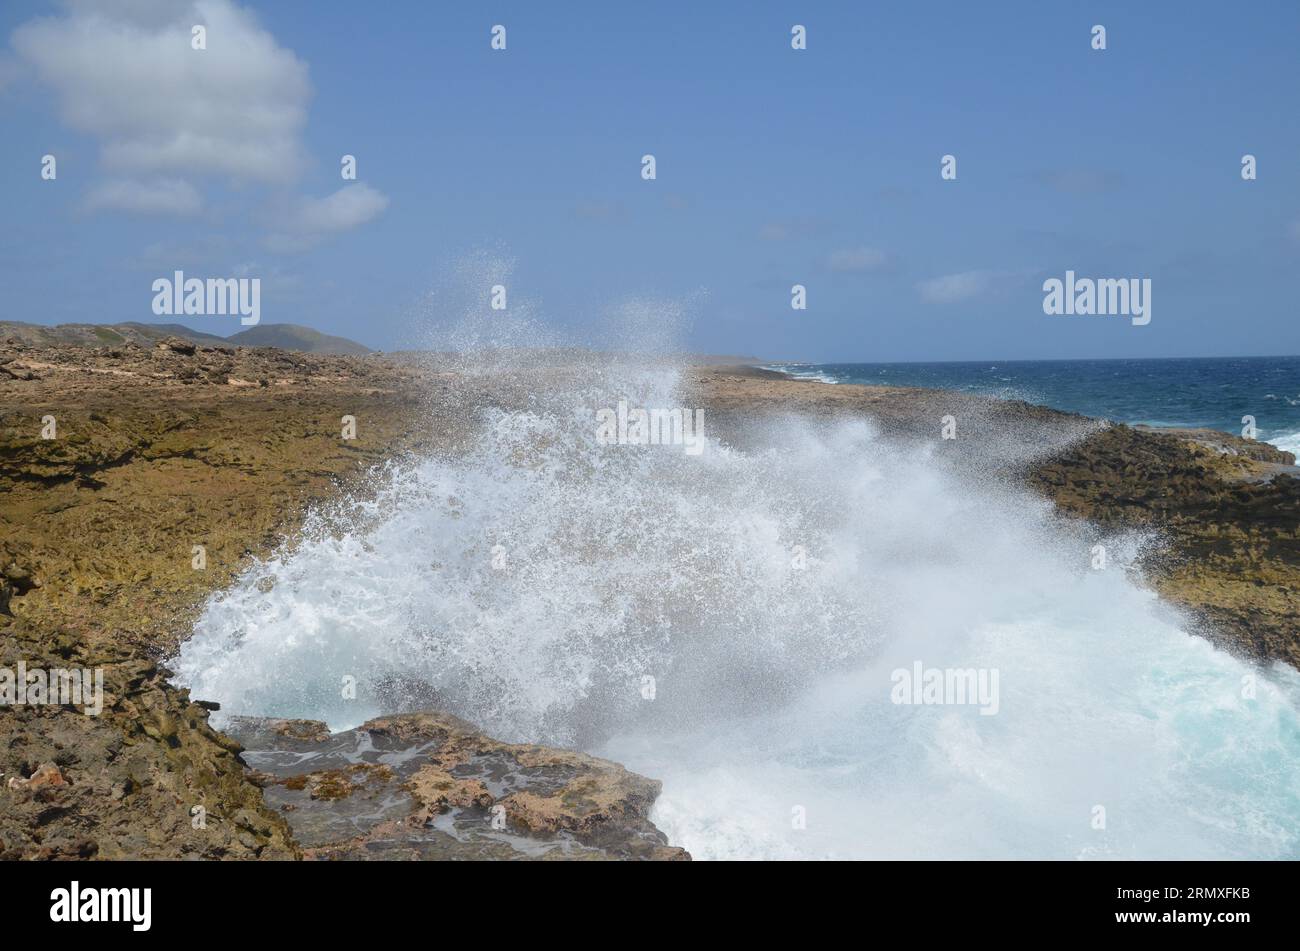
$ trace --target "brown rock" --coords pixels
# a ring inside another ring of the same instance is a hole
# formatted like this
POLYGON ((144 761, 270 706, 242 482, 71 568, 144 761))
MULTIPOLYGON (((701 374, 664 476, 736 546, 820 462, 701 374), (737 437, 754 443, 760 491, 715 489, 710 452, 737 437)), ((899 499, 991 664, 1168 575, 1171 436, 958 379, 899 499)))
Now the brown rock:
POLYGON ((540 746, 500 743, 456 717, 431 712, 382 717, 319 742, 259 728, 251 717, 244 723, 252 732, 239 735, 253 758, 271 774, 264 783, 268 802, 286 816, 310 858, 516 859, 520 858, 689 859, 684 851, 671 847, 647 817, 661 785, 605 760, 571 751, 540 746))
POLYGON ((8 785, 11 790, 23 789, 32 790, 46 786, 62 786, 68 784, 62 772, 56 764, 48 762, 41 764, 28 778, 11 777, 8 785))
POLYGON ((195 343, 180 337, 174 336, 169 336, 159 341, 156 345, 157 349, 187 356, 191 356, 196 353, 197 347, 195 343))

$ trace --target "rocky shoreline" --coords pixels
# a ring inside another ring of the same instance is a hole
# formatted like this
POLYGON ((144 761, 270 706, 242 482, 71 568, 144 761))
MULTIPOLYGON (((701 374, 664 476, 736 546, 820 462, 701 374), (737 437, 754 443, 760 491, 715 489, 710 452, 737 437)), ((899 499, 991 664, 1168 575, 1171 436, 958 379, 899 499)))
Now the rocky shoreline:
POLYGON ((284 815, 306 858, 329 860, 509 859, 689 860, 687 852, 671 846, 647 818, 661 785, 605 760, 572 751, 494 741, 461 719, 442 714, 416 713, 379 718, 335 735, 320 721, 235 719, 226 729, 244 745, 251 780, 263 788, 267 804, 284 815))
MULTIPOLYGON (((498 743, 456 719, 432 713, 383 718, 338 735, 303 721, 234 721, 224 733, 208 725, 212 706, 172 685, 163 663, 189 631, 204 599, 295 532, 309 506, 364 488, 368 469, 404 451, 453 451, 471 435, 465 405, 525 405, 539 374, 588 372, 584 366, 523 370, 504 379, 406 359, 309 355, 266 348, 230 348, 169 339, 156 345, 101 348, 0 345, 0 666, 103 668, 103 715, 87 716, 69 705, 0 706, 0 858, 685 858, 647 820, 659 784, 604 761, 567 751, 498 743), (356 420, 355 439, 340 438, 345 416, 356 420), (53 417, 55 438, 41 438, 53 417)), ((1081 518, 1103 530, 1151 531, 1156 538, 1140 562, 1149 585, 1195 620, 1201 633, 1250 657, 1300 666, 1300 484, 1291 454, 1224 434, 1141 431, 1023 404, 927 390, 821 385, 745 368, 711 365, 686 370, 687 388, 718 431, 740 441, 756 413, 865 414, 894 439, 933 443, 936 455, 964 453, 963 464, 1011 474, 1054 502, 1062 518, 1081 518), (955 416, 961 439, 940 441, 940 418, 955 416)))

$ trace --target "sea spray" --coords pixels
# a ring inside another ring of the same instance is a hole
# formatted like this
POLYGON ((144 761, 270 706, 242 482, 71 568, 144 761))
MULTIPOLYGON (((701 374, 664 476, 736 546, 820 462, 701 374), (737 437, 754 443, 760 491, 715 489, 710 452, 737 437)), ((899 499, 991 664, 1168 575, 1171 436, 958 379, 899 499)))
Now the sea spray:
POLYGON ((1300 682, 1291 670, 1258 671, 1184 632, 1179 616, 1134 583, 1117 559, 1104 572, 1090 568, 1091 535, 1055 522, 1048 503, 922 444, 895 445, 867 421, 732 420, 733 441, 711 432, 707 451, 693 457, 667 446, 601 446, 591 423, 599 406, 684 406, 674 373, 600 366, 519 381, 528 397, 487 409, 466 449, 395 464, 343 513, 318 514, 306 540, 249 569, 234 587, 210 600, 176 666, 196 697, 221 701, 224 713, 312 717, 342 728, 383 712, 426 706, 458 713, 504 739, 582 745, 665 782, 653 817, 674 841, 701 857, 1296 857, 1300 852, 1300 682), (1000 671, 998 707, 893 704, 891 672, 915 666, 1000 671), (1240 685, 1252 673, 1260 680, 1250 699, 1240 685), (343 678, 355 678, 355 700, 339 690, 343 678))
POLYGON ((448 707, 506 738, 572 743, 644 718, 697 716, 704 697, 712 711, 769 704, 826 665, 867 656, 879 629, 871 606, 881 595, 842 574, 858 542, 845 533, 839 499, 810 490, 848 447, 870 441, 873 430, 863 422, 841 431, 829 442, 804 437, 792 421, 787 448, 744 454, 715 443, 698 456, 669 445, 604 445, 593 425, 594 409, 625 399, 636 406, 672 405, 676 379, 670 371, 619 374, 568 392, 530 395, 527 411, 491 409, 462 456, 426 458, 391 468, 369 500, 349 505, 346 516, 317 516, 304 543, 252 568, 237 586, 211 600, 177 663, 198 696, 220 699, 228 712, 314 716, 341 728, 393 709, 432 704, 448 707), (698 688, 643 705, 638 687, 646 674, 698 688), (790 569, 794 546, 813 552, 807 571, 790 569), (338 685, 348 675, 360 685, 355 701, 341 696, 338 685))

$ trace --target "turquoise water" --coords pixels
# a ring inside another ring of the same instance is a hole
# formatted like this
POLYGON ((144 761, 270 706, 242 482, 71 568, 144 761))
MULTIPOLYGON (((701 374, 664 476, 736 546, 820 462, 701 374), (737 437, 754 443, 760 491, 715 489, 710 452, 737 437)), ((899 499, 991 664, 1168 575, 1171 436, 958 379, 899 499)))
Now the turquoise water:
POLYGON ((772 364, 771 368, 826 382, 946 388, 1017 399, 1123 423, 1184 427, 1204 427, 1241 434, 1244 416, 1254 416, 1258 438, 1300 453, 1300 356, 1233 358, 1046 361, 997 361, 930 363, 772 364))

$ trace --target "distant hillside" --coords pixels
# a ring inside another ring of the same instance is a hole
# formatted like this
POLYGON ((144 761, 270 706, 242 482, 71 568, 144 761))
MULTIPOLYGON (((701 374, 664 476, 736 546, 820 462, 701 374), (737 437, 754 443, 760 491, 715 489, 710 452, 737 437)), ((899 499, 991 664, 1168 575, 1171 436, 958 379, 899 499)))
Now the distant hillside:
POLYGON ((252 327, 227 337, 228 343, 238 346, 267 346, 314 353, 346 355, 361 355, 371 352, 369 348, 346 338, 324 334, 307 327, 291 324, 265 324, 252 327))
POLYGON ((0 321, 0 338, 13 338, 28 346, 73 345, 100 347, 117 346, 132 342, 142 345, 149 345, 167 336, 179 336, 208 345, 226 345, 225 339, 215 335, 198 332, 178 324, 163 324, 149 325, 133 322, 114 324, 93 324, 73 323, 50 326, 14 321, 0 321))
POLYGON ((208 346, 280 347, 284 349, 316 353, 356 355, 370 353, 369 348, 345 338, 327 335, 303 326, 291 324, 269 324, 256 326, 234 334, 228 338, 206 333, 178 324, 147 324, 139 322, 125 322, 113 324, 93 324, 73 323, 50 326, 17 321, 0 321, 0 339, 13 338, 27 346, 73 345, 100 347, 120 346, 129 342, 148 347, 167 336, 177 336, 208 346))

